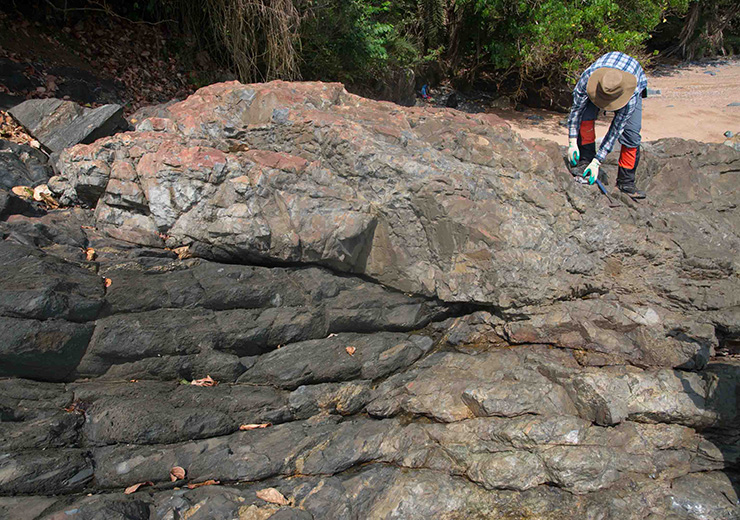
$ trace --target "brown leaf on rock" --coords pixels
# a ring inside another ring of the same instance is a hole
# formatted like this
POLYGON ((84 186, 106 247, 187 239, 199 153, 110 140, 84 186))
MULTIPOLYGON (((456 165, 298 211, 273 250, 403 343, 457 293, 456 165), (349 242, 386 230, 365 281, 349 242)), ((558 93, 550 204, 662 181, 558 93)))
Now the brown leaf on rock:
MULTIPOLYGON (((15 121, 9 113, 0 110, 0 138, 2 138, 18 144, 27 144, 34 148, 39 148, 41 147, 40 143, 27 133, 24 128, 15 121)), ((0 91, 7 93, 12 94, 7 88, 3 88, 0 84, 0 91)))
POLYGON ((54 199, 51 195, 48 195, 44 193, 45 194, 41 194, 42 200, 46 205, 48 208, 52 209, 56 209, 60 207, 60 203, 54 199))
POLYGON ((89 403, 79 400, 75 400, 68 406, 64 408, 64 412, 72 413, 85 414, 89 406, 89 403))
POLYGON ((356 351, 356 348, 352 346, 349 346, 345 348, 346 352, 351 356, 355 356, 354 355, 356 351))
POLYGON ((51 192, 46 184, 42 184, 33 189, 33 199, 40 202, 44 200, 44 195, 51 196, 51 192))
POLYGON ((104 280, 104 284, 106 288, 110 287, 112 283, 112 280, 109 278, 105 278, 104 280))
POLYGON ((34 194, 34 190, 27 186, 14 186, 11 190, 14 194, 21 198, 28 199, 33 199, 34 194))
POLYGON ((172 482, 174 482, 178 480, 184 479, 186 474, 185 469, 179 466, 176 466, 171 469, 170 474, 170 478, 172 482))
POLYGON ((272 423, 267 422, 269 423, 255 424, 244 424, 240 425, 239 430, 242 431, 247 431, 257 429, 261 429, 266 428, 272 426, 272 423))
POLYGON ((94 249, 92 248, 88 248, 86 249, 85 250, 86 260, 88 261, 92 261, 96 258, 96 253, 94 249))
POLYGON ((124 494, 131 494, 137 491, 140 487, 145 486, 154 486, 153 482, 149 481, 146 482, 138 483, 128 487, 125 489, 124 494))
POLYGON ((190 258, 194 255, 190 252, 190 247, 188 246, 181 246, 183 247, 174 248, 172 251, 177 254, 178 258, 178 259, 182 260, 185 259, 190 258))
POLYGON ((189 489, 193 489, 204 486, 216 485, 220 484, 220 481, 219 481, 211 479, 203 482, 197 483, 192 483, 185 486, 189 489))
POLYGON ((267 502, 272 503, 283 506, 291 504, 277 489, 273 488, 266 488, 256 492, 256 496, 261 499, 267 502))
POLYGON ((190 385, 205 387, 210 387, 214 386, 218 384, 218 382, 214 381, 209 375, 204 378, 191 381, 190 385))

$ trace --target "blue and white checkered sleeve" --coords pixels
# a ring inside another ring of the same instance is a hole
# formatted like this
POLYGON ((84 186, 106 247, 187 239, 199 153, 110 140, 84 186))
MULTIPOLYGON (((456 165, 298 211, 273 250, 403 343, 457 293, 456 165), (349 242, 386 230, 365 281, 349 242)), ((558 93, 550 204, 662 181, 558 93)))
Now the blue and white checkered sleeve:
POLYGON ((568 120, 568 124, 569 138, 577 138, 579 132, 582 115, 586 107, 589 98, 586 89, 587 80, 582 76, 579 80, 573 92, 573 103, 568 120))
POLYGON ((622 133, 630 116, 634 112, 636 105, 636 101, 633 96, 628 105, 616 112, 613 120, 607 133, 604 138, 596 155, 596 159, 603 163, 605 161, 606 157, 612 150, 617 140, 622 133))

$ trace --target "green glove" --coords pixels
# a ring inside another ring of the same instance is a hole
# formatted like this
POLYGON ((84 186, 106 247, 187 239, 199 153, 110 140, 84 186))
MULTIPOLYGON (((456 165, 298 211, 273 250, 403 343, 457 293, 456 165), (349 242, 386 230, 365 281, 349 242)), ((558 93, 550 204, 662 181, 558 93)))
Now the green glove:
POLYGON ((579 149, 577 143, 577 138, 570 138, 569 141, 568 156, 568 160, 571 166, 575 166, 578 162, 580 155, 579 149))
POLYGON ((600 165, 600 161, 596 159, 593 159, 586 169, 585 169, 583 173, 583 177, 588 177, 589 184, 593 184, 597 180, 599 172, 600 165))

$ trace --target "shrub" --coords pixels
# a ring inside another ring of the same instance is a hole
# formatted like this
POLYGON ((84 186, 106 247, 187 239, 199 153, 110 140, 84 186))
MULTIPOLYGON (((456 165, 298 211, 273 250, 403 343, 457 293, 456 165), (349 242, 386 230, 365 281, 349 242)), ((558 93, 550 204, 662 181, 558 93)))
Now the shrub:
POLYGON ((462 0, 461 4, 474 16, 478 16, 484 33, 485 48, 494 68, 518 74, 521 84, 530 81, 539 81, 574 84, 583 69, 604 52, 619 51, 638 56, 642 54, 644 42, 650 37, 650 32, 663 21, 665 13, 671 10, 683 13, 687 8, 688 0, 462 0))

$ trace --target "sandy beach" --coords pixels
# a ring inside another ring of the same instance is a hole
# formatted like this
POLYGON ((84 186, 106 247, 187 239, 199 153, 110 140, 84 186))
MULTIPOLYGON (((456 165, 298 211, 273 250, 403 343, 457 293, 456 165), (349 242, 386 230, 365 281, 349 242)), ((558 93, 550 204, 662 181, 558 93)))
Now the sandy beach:
MULTIPOLYGON (((694 65, 671 68, 661 68, 648 74, 649 89, 660 90, 661 94, 644 100, 642 137, 646 142, 671 136, 708 142, 724 142, 724 131, 740 132, 740 60, 728 60, 723 63, 694 65)), ((568 115, 540 109, 528 109, 524 112, 510 110, 492 109, 491 112, 496 113, 506 120, 525 138, 545 138, 553 140, 562 145, 567 145, 567 130, 560 124, 568 115), (534 115, 542 116, 542 121, 527 119, 534 115)), ((602 117, 597 122, 597 138, 605 135, 611 118, 602 117)))

